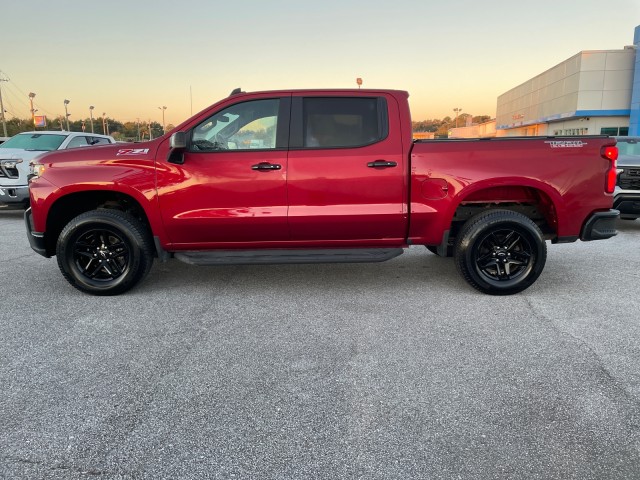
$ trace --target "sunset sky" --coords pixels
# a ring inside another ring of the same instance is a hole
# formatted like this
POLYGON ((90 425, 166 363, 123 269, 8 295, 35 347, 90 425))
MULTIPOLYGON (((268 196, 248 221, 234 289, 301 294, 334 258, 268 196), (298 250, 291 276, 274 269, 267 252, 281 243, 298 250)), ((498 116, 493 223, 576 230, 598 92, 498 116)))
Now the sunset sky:
POLYGON ((166 106, 166 124, 177 124, 239 87, 247 91, 298 88, 356 88, 356 77, 363 78, 363 88, 390 88, 408 90, 414 120, 454 116, 453 107, 474 115, 495 115, 497 96, 583 50, 619 49, 633 43, 634 26, 640 25, 640 0, 541 0, 526 3, 509 0, 393 1, 305 0, 246 1, 182 0, 83 2, 71 0, 28 2, 3 2, 0 62, 2 92, 7 117, 30 118, 28 92, 35 92, 35 109, 51 118, 64 114, 63 100, 68 98, 71 121, 89 117, 89 105, 95 105, 94 118, 104 113, 120 121, 162 120, 161 106, 166 106))

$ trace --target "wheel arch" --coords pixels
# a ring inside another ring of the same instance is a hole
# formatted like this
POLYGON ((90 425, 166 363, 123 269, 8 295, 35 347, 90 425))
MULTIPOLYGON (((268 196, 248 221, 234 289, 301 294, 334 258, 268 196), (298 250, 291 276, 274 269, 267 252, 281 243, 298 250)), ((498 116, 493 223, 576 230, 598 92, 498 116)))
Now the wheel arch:
POLYGON ((558 206, 562 201, 561 195, 555 190, 546 185, 537 184, 507 183, 497 185, 478 185, 472 186, 462 191, 453 205, 450 212, 450 237, 453 239, 463 224, 472 217, 484 211, 495 209, 511 210, 523 214, 535 222, 542 231, 546 239, 553 240, 557 238, 559 218, 559 211, 558 206))
POLYGON ((48 255, 55 255, 57 240, 64 227, 75 217, 85 212, 102 208, 120 210, 128 213, 141 221, 149 235, 153 238, 154 232, 153 218, 151 218, 141 202, 130 194, 111 190, 94 190, 78 191, 59 197, 51 206, 48 211, 46 223, 45 247, 48 255))

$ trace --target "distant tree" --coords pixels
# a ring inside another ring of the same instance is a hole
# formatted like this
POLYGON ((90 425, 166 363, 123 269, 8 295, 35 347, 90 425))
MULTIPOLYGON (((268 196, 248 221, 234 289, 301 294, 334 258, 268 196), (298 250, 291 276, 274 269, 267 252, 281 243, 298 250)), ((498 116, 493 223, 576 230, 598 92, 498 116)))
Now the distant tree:
POLYGON ((30 119, 23 119, 14 118, 6 120, 7 134, 8 136, 12 136, 22 132, 29 131, 33 131, 33 124, 30 119))
POLYGON ((476 123, 484 123, 489 121, 490 119, 491 121, 491 116, 487 115, 480 115, 478 116, 474 116, 473 118, 473 122, 476 123))

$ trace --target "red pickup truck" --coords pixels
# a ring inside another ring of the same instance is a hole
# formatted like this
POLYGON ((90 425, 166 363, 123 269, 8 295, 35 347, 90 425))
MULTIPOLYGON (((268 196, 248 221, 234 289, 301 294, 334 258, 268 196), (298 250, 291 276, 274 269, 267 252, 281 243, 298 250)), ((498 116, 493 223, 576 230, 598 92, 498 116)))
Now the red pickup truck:
POLYGON ((616 140, 605 136, 513 138, 413 141, 407 92, 391 90, 311 90, 244 93, 236 89, 230 96, 199 113, 165 135, 149 142, 47 153, 30 167, 30 208, 24 216, 32 249, 46 257, 56 256, 62 274, 76 289, 101 296, 125 292, 145 277, 155 258, 165 261, 172 257, 197 265, 383 261, 399 255, 410 245, 423 245, 441 256, 454 256, 457 269, 470 285, 485 293, 501 295, 523 291, 539 277, 546 260, 546 240, 556 243, 605 239, 615 235, 616 210, 611 209, 616 179, 616 140))

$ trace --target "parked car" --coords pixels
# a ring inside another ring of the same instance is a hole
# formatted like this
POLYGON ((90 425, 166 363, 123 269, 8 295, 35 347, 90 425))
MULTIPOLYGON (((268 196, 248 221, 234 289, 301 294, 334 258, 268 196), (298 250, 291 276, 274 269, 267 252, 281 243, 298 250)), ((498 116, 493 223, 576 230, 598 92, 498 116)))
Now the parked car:
POLYGON ((620 211, 620 218, 633 220, 634 219, 640 218, 640 137, 621 136, 616 138, 619 154, 617 165, 618 165, 618 173, 616 187, 614 194, 614 208, 620 211))
POLYGON ((0 207, 9 208, 25 208, 29 205, 28 183, 29 163, 45 152, 115 143, 114 138, 110 136, 80 132, 50 131, 36 131, 17 134, 0 145, 0 207))
POLYGON ((31 207, 24 215, 31 247, 44 257, 56 256, 63 277, 78 290, 99 295, 122 294, 146 276, 155 257, 164 261, 172 258, 198 265, 385 261, 398 255, 409 245, 426 245, 443 255, 452 247, 456 266, 466 282, 482 292, 498 295, 512 294, 530 287, 542 272, 547 256, 546 240, 557 243, 605 239, 616 235, 617 210, 612 210, 617 151, 615 140, 607 136, 435 140, 413 141, 407 92, 392 90, 304 90, 246 93, 237 91, 157 139, 147 142, 94 149, 48 153, 32 164, 31 207))

